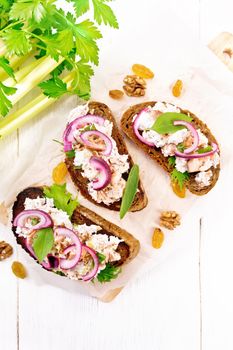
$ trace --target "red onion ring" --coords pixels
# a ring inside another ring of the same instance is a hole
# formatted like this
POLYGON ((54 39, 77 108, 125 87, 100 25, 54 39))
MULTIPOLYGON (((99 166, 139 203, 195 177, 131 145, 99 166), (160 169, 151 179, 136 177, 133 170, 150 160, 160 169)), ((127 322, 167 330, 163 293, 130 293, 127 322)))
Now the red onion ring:
POLYGON ((60 267, 65 270, 71 269, 72 268, 76 266, 80 259, 82 250, 82 245, 77 235, 71 230, 64 227, 57 227, 55 230, 55 234, 59 236, 64 236, 70 238, 74 244, 76 249, 76 253, 74 258, 70 260, 68 260, 64 258, 60 259, 60 267))
POLYGON ((85 145, 93 149, 97 150, 102 151, 101 153, 106 156, 108 156, 111 154, 113 145, 111 140, 108 136, 101 132, 96 130, 91 130, 93 131, 87 131, 83 132, 80 136, 80 138, 85 145), (105 148, 103 150, 103 147, 92 142, 87 139, 91 136, 93 135, 95 135, 97 136, 103 140, 105 144, 105 148))
POLYGON ((98 157, 92 156, 90 159, 90 163, 99 173, 98 178, 97 178, 92 181, 92 185, 94 190, 100 190, 106 187, 111 181, 111 170, 107 162, 102 159, 98 157))
POLYGON ((176 122, 175 120, 173 124, 176 126, 177 125, 185 126, 191 133, 193 137, 193 145, 188 148, 184 150, 185 155, 186 154, 194 152, 197 148, 199 144, 199 136, 196 129, 195 128, 191 123, 181 120, 177 120, 176 122))
POLYGON ((37 218, 40 220, 39 223, 33 226, 33 229, 36 230, 48 227, 52 227, 53 226, 53 222, 49 214, 41 210, 25 210, 21 212, 15 217, 15 218, 13 222, 13 226, 24 227, 25 227, 25 221, 30 218, 37 218))
POLYGON ((188 154, 182 153, 178 151, 175 152, 175 155, 178 157, 187 159, 202 158, 213 155, 215 153, 218 151, 218 147, 217 144, 213 143, 212 144, 212 149, 213 147, 212 151, 206 152, 207 153, 202 153, 188 154))
POLYGON ((88 281, 94 278, 96 275, 98 271, 99 265, 99 261, 96 252, 92 249, 91 248, 86 246, 87 245, 83 245, 82 248, 83 249, 87 251, 91 256, 93 260, 94 264, 94 265, 93 269, 84 276, 82 278, 83 281, 88 281))
POLYGON ((74 119, 72 122, 68 124, 63 134, 64 151, 66 152, 72 150, 72 143, 74 140, 73 133, 74 131, 83 127, 86 125, 95 123, 99 125, 103 125, 105 121, 105 119, 99 116, 95 115, 87 114, 87 115, 74 119))
POLYGON ((151 147, 152 147, 156 146, 152 143, 148 141, 140 134, 138 129, 140 121, 140 118, 143 112, 148 112, 149 110, 150 109, 146 108, 142 110, 140 110, 142 111, 138 114, 133 123, 133 129, 136 136, 141 142, 151 147))

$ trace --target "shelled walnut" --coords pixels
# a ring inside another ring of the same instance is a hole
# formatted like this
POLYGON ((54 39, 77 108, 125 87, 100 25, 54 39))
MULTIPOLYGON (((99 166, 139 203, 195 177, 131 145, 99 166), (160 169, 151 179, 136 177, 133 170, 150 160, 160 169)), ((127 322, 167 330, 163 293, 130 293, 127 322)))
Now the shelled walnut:
POLYGON ((179 214, 174 211, 164 211, 161 213, 160 220, 160 225, 170 230, 172 230, 177 227, 180 223, 181 218, 179 214))
POLYGON ((145 95, 146 85, 146 81, 142 78, 136 75, 127 75, 124 79, 123 81, 125 85, 124 84, 123 88, 125 92, 128 96, 132 96, 136 97, 143 96, 145 95))
POLYGON ((13 249, 11 245, 4 241, 0 241, 0 261, 5 259, 9 257, 13 254, 13 249))

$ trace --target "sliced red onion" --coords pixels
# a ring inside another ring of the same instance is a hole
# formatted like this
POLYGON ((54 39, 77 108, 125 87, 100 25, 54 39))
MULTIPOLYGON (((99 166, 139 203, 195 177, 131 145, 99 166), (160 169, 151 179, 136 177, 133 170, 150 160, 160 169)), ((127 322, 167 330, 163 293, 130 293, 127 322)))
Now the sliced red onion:
POLYGON ((84 245, 83 244, 82 249, 83 249, 87 251, 91 256, 93 260, 94 264, 94 265, 93 269, 84 276, 82 277, 83 281, 88 281, 94 278, 96 275, 98 271, 99 265, 99 261, 96 252, 92 249, 84 245))
POLYGON ((111 181, 111 170, 107 162, 102 159, 98 157, 92 156, 90 159, 90 163, 98 172, 98 177, 92 181, 92 185, 94 190, 100 190, 106 187, 111 181))
POLYGON ((106 156, 108 156, 111 154, 113 145, 111 140, 108 136, 101 132, 96 130, 91 130, 93 131, 87 131, 83 132, 80 136, 80 138, 85 145, 93 149, 97 150, 102 151, 101 153, 106 156), (94 135, 98 137, 104 141, 105 145, 104 149, 103 150, 103 146, 96 144, 93 142, 89 141, 89 137, 94 135))
POLYGON ((59 266, 59 258, 55 256, 51 255, 53 254, 48 254, 47 258, 51 269, 57 269, 59 266))
POLYGON ((35 218, 39 219, 39 223, 35 225, 33 225, 33 229, 37 230, 40 229, 53 226, 53 222, 49 214, 41 210, 25 210, 21 212, 15 217, 15 218, 13 222, 13 226, 24 227, 25 227, 25 223, 27 219, 34 218, 35 218))
POLYGON ((71 269, 71 268, 75 267, 80 259, 82 250, 82 245, 77 235, 71 230, 64 227, 57 227, 55 230, 55 234, 59 236, 64 236, 70 238, 75 246, 75 256, 73 259, 69 260, 68 260, 64 258, 60 259, 60 267, 65 270, 71 269))
POLYGON ((215 153, 218 151, 218 147, 217 144, 213 143, 212 144, 212 151, 211 151, 204 153, 200 153, 188 154, 182 153, 178 151, 175 152, 175 155, 178 157, 187 159, 202 158, 213 155, 215 153))
POLYGON ((74 140, 73 134, 75 130, 79 129, 89 124, 94 124, 103 125, 105 120, 105 119, 99 116, 95 115, 88 114, 86 115, 75 119, 70 123, 68 124, 63 134, 64 150, 66 152, 70 150, 72 150, 72 143, 74 140))
POLYGON ((199 144, 199 136, 197 131, 194 126, 190 123, 182 120, 176 120, 178 121, 174 121, 174 125, 177 126, 179 125, 184 126, 191 132, 193 139, 193 144, 188 148, 184 150, 184 153, 187 154, 194 152, 197 148, 199 144))
POLYGON ((155 146, 154 144, 146 140, 140 133, 138 129, 139 127, 140 122, 140 118, 142 114, 142 113, 150 111, 148 110, 150 109, 146 108, 144 109, 138 114, 133 123, 133 129, 135 134, 140 141, 145 144, 151 147, 155 146))

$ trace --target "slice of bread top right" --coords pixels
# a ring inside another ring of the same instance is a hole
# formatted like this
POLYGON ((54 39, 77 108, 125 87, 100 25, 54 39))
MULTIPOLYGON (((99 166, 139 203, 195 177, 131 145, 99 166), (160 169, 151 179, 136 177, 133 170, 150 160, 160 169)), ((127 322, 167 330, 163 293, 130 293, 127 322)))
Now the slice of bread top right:
POLYGON ((196 195, 203 195, 208 193, 215 185, 219 177, 220 169, 220 150, 217 142, 207 125, 191 112, 166 102, 161 102, 151 101, 134 105, 125 111, 121 120, 121 126, 123 131, 132 141, 161 166, 171 177, 171 181, 176 181, 180 187, 184 186, 192 193, 196 195))

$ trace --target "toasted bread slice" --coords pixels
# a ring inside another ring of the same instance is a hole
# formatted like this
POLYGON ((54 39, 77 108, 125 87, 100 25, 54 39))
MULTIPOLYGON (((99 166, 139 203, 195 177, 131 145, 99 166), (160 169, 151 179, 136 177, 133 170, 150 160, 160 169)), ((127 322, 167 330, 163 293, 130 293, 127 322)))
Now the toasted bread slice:
MULTIPOLYGON (((136 257, 138 253, 140 248, 140 244, 138 240, 132 235, 126 231, 122 229, 116 225, 106 220, 97 214, 83 206, 79 205, 74 212, 71 219, 72 222, 81 225, 83 224, 92 225, 92 224, 100 226, 103 229, 98 233, 105 234, 111 236, 115 236, 123 240, 123 242, 120 242, 116 251, 121 255, 121 259, 110 264, 117 266, 121 266, 127 263, 136 257)), ((12 223, 17 215, 24 210, 24 203, 26 198, 34 199, 38 197, 44 197, 43 189, 39 187, 29 187, 18 194, 13 206, 13 212, 12 223)), ((12 229, 18 243, 35 259, 28 250, 26 246, 24 237, 19 237, 16 231, 16 227, 12 225, 12 229)))
MULTIPOLYGON (((91 113, 102 117, 108 120, 113 123, 113 129, 112 136, 116 143, 120 154, 128 154, 129 158, 130 168, 134 165, 132 158, 129 154, 126 145, 122 136, 118 128, 115 120, 108 106, 102 103, 98 102, 89 102, 88 106, 91 113)), ((74 183, 78 188, 83 196, 95 204, 100 206, 105 207, 111 210, 119 211, 121 204, 121 200, 115 202, 109 205, 102 203, 97 203, 91 196, 88 191, 88 179, 82 176, 82 171, 75 169, 73 162, 74 162, 74 158, 67 158, 67 156, 65 161, 69 172, 74 183)), ((139 181, 139 187, 130 210, 131 212, 142 210, 147 205, 148 201, 147 197, 143 188, 141 181, 139 181)), ((128 173, 124 177, 127 181, 128 173)))
MULTIPOLYGON (((124 133, 136 144, 147 154, 154 160, 161 165, 166 172, 170 174, 172 169, 168 162, 168 157, 164 157, 160 149, 155 147, 150 147, 140 141, 136 136, 133 130, 133 117, 137 114, 143 109, 150 106, 153 107, 156 103, 154 100, 149 102, 141 103, 130 107, 123 115, 121 121, 121 126, 124 133)), ((196 195, 203 195, 209 192, 215 185, 218 179, 220 170, 220 164, 216 168, 212 167, 210 168, 213 174, 210 185, 202 188, 196 183, 195 178, 195 173, 190 173, 190 178, 185 184, 189 191, 196 195)), ((205 123, 204 123, 196 116, 192 112, 180 108, 181 112, 182 113, 190 115, 193 119, 193 123, 197 129, 198 127, 202 132, 208 139, 211 143, 213 142, 217 144, 217 142, 215 138, 205 123)))

